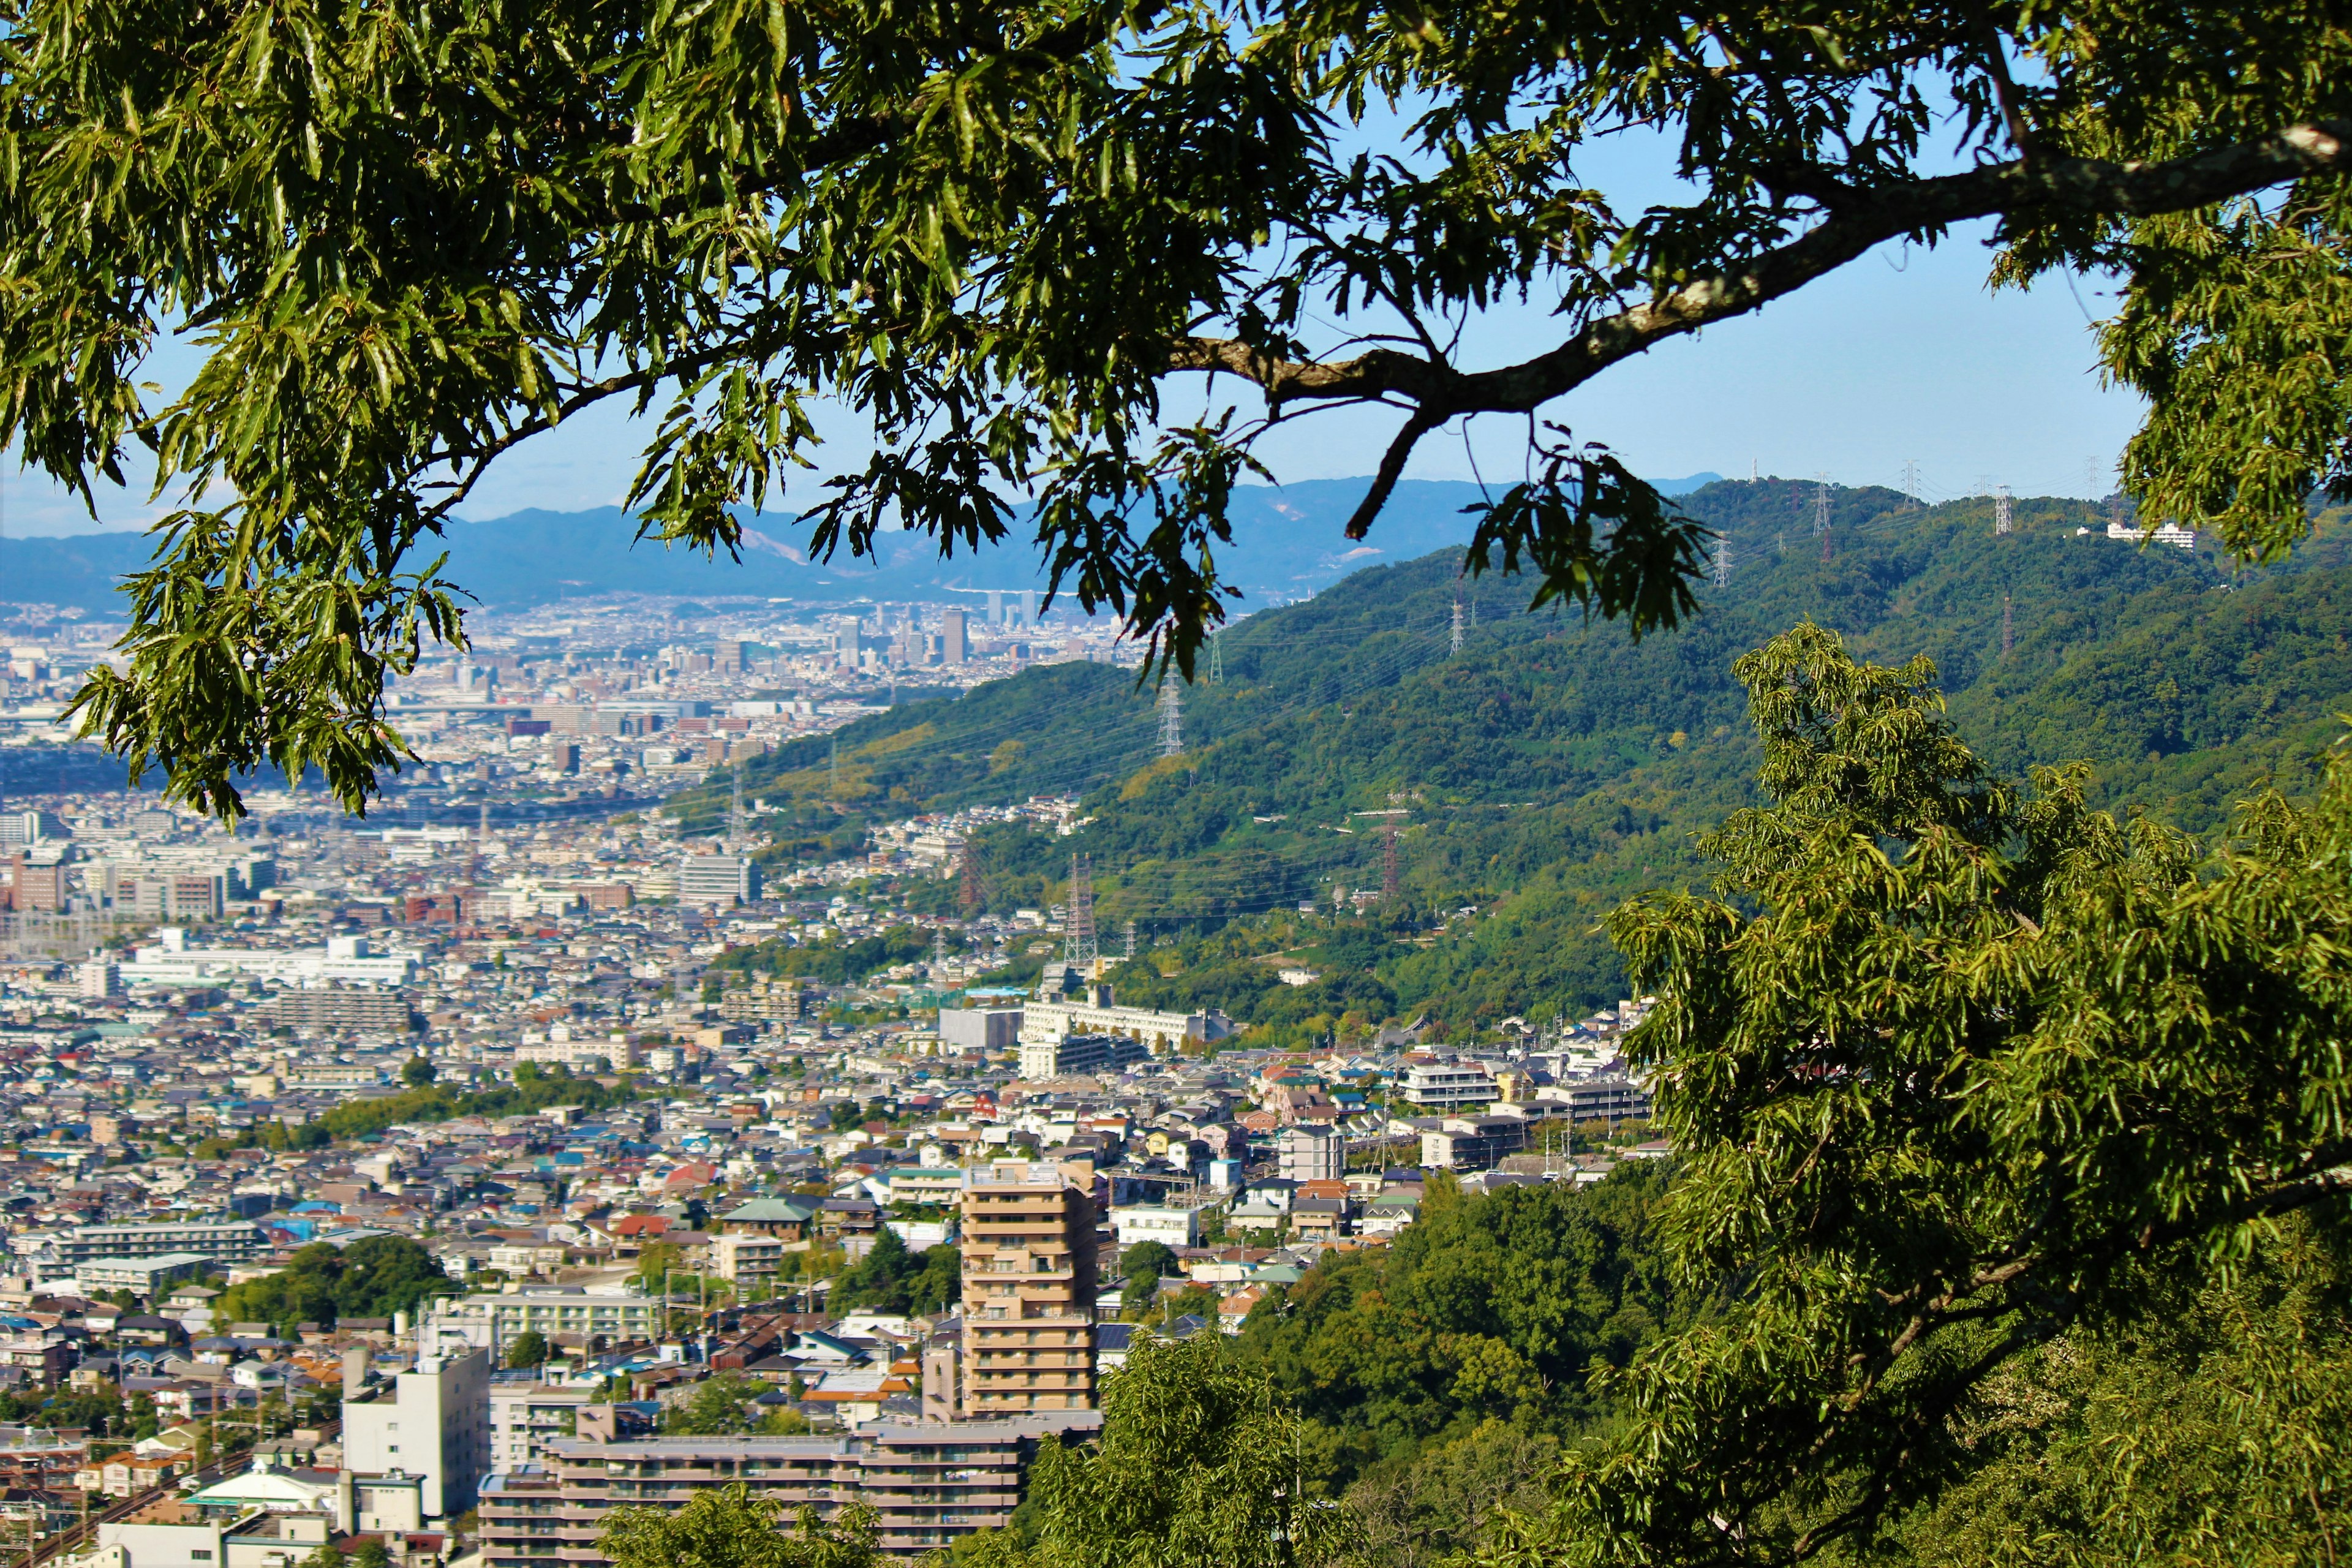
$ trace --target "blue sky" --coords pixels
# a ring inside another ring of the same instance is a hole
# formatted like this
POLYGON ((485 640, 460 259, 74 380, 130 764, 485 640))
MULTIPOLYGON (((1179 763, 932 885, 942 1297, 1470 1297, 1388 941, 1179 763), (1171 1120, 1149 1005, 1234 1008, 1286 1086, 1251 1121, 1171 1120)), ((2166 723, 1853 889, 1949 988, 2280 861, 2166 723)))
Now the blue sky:
MULTIPOLYGON (((2089 319, 2111 307, 2094 281, 2053 278, 2030 291, 1988 289, 1988 222, 1958 229, 1933 252, 1888 245, 1794 296, 1620 366, 1546 411, 1545 417, 1618 449, 1638 471, 1664 480, 1709 469, 1899 486, 1906 462, 1917 462, 1921 493, 1935 501, 2007 484, 2018 495, 2104 496, 2112 487, 2115 459, 2141 416, 2137 397, 2101 387, 2089 319)), ((501 459, 464 510, 480 519, 535 507, 565 511, 617 504, 632 478, 642 437, 618 407, 591 411, 501 459)), ((1370 472, 1400 416, 1378 409, 1333 411, 1284 426, 1259 451, 1282 480, 1344 478, 1370 472)), ((1526 421, 1490 417, 1424 439, 1408 472, 1414 478, 1471 479, 1474 459, 1488 479, 1517 474, 1524 463, 1526 421)), ((1629 211, 1672 190, 1655 142, 1616 141, 1580 161, 1580 174, 1629 211)), ((1465 368, 1511 362, 1548 347, 1559 333, 1542 309, 1514 307, 1489 312, 1465 334, 1465 368)), ((10 534, 81 533, 94 527, 78 502, 45 479, 11 469, 0 478, 10 534)), ((100 526, 136 527, 156 513, 142 489, 102 498, 100 526)), ((859 429, 840 416, 820 419, 835 466, 856 467, 865 451, 859 429)), ((184 380, 190 357, 167 349, 152 369, 167 385, 184 380)), ((1197 412, 1193 391, 1171 392, 1171 416, 1197 412)), ((1217 403, 1231 400, 1234 383, 1218 381, 1217 403)), ((813 498, 822 472, 798 481, 813 498)))

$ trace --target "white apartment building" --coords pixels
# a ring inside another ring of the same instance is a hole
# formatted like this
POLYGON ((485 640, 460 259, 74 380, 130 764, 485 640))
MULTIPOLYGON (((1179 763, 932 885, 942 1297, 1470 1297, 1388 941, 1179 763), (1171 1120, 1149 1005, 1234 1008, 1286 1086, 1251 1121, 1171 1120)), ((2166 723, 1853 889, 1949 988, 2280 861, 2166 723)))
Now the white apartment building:
POLYGON ((1200 1234, 1199 1210, 1153 1205, 1114 1206, 1109 1215, 1116 1238, 1122 1248, 1155 1240, 1175 1250, 1198 1246, 1200 1234))
POLYGON ((1295 1125, 1282 1129, 1275 1139, 1280 1178, 1292 1181, 1337 1180, 1345 1178, 1347 1166, 1346 1138, 1335 1129, 1326 1126, 1295 1125))
POLYGON ((562 1287, 442 1299, 425 1325, 422 1343, 447 1350, 457 1344, 503 1354, 503 1348, 524 1331, 532 1331, 551 1338, 560 1333, 598 1337, 613 1342, 653 1340, 660 1304, 650 1298, 614 1289, 593 1290, 581 1287, 562 1287))
POLYGON ((165 928, 158 931, 158 942, 135 949, 131 961, 120 966, 120 979, 130 984, 200 984, 226 979, 247 978, 297 984, 316 984, 331 981, 393 986, 408 984, 418 961, 413 952, 375 953, 365 936, 332 936, 322 950, 196 948, 189 946, 183 928, 165 928))
POLYGON ((1475 1063, 1447 1065, 1422 1063, 1409 1067, 1399 1087, 1399 1095, 1407 1104, 1444 1111, 1488 1104, 1499 1098, 1494 1079, 1484 1067, 1475 1063))
POLYGON ((397 1471, 423 1479, 423 1508, 428 1518, 446 1518, 472 1510, 480 1477, 489 1468, 489 1359, 486 1351, 471 1350, 446 1355, 430 1352, 420 1354, 415 1370, 397 1373, 387 1384, 344 1400, 341 1406, 344 1467, 354 1473, 384 1474, 397 1471))

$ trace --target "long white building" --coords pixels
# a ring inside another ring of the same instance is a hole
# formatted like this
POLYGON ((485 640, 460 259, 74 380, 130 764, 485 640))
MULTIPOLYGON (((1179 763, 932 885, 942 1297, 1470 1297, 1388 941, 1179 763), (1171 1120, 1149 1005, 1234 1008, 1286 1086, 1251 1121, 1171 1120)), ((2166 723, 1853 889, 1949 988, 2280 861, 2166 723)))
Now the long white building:
POLYGON ((1073 994, 1066 976, 1061 989, 1049 981, 1041 987, 1039 999, 1024 1005, 1018 1037, 1024 1047, 1050 1047, 1071 1037, 1115 1035, 1143 1043, 1156 1058, 1174 1054, 1185 1041, 1206 1042, 1223 1038, 1234 1031, 1231 1019, 1216 1009, 1184 1015, 1116 1005, 1111 984, 1099 981, 1088 983, 1073 994))
POLYGON ((331 937, 323 949, 191 948, 184 928, 163 928, 155 943, 137 948, 131 961, 119 966, 121 978, 126 984, 197 984, 224 979, 248 978, 296 984, 342 983, 395 986, 408 984, 418 963, 415 954, 400 952, 374 953, 364 936, 331 937))

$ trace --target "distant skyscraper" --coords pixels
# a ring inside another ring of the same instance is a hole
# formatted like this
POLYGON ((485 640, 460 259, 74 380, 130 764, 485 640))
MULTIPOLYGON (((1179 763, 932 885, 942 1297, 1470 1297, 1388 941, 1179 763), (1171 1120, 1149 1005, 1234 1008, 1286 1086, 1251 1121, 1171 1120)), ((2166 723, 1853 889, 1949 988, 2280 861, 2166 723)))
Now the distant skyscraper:
POLYGON ((969 657, 969 642, 967 633, 967 613, 961 609, 950 609, 942 613, 940 620, 943 662, 953 665, 966 662, 969 657))

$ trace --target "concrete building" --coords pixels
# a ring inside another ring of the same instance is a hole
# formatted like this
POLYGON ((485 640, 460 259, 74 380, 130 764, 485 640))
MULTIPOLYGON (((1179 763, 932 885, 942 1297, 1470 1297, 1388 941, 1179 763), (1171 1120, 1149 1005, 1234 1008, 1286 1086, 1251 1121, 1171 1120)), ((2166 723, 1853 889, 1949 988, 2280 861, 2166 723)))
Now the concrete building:
POLYGON ((214 1268, 214 1258, 202 1253, 170 1253, 152 1257, 89 1258, 75 1265, 75 1281, 84 1291, 105 1292, 126 1289, 152 1300, 162 1289, 206 1275, 214 1268))
POLYGON ((618 1438, 584 1413, 580 1437, 551 1440, 544 1470, 495 1476, 482 1488, 480 1521, 485 1568, 547 1568, 550 1563, 602 1563, 595 1542, 608 1507, 635 1504, 677 1510, 704 1492, 736 1484, 780 1504, 787 1520, 805 1506, 828 1518, 857 1503, 875 1508, 882 1552, 901 1563, 912 1563, 974 1531, 1005 1526, 1018 1503, 1038 1442, 1048 1434, 1080 1442, 1098 1432, 1100 1417, 1088 1410, 986 1422, 865 1423, 839 1436, 618 1438))
POLYGON ((960 609, 950 609, 942 613, 940 624, 943 663, 960 666, 969 660, 970 653, 966 612, 960 609))
POLYGON ((1338 1180, 1345 1178, 1347 1168, 1346 1138, 1335 1129, 1323 1125, 1297 1124, 1282 1129, 1275 1139, 1280 1178, 1292 1181, 1338 1180))
POLYGON ((1117 1035, 1082 1034, 1021 1042, 1019 1056, 1021 1077, 1035 1081, 1067 1075, 1118 1069, 1149 1058, 1150 1049, 1141 1041, 1117 1035))
POLYGON ((966 1171, 962 1195, 964 1346, 961 1378, 963 1416, 973 1419, 1090 1408, 1095 1406, 1094 1305, 1097 1297, 1096 1214, 1092 1194, 1072 1185, 1057 1166, 1041 1162, 1003 1161, 966 1171))
POLYGON ((162 1258, 172 1255, 194 1254, 219 1261, 239 1261, 266 1255, 271 1248, 266 1235, 257 1226, 247 1222, 195 1222, 79 1226, 51 1239, 47 1249, 54 1262, 73 1269, 87 1261, 162 1258))
POLYGON ((477 1486, 491 1461, 489 1422, 490 1363, 486 1351, 468 1351, 445 1356, 428 1352, 419 1356, 415 1370, 397 1373, 387 1383, 344 1399, 341 1405, 344 1465, 354 1473, 403 1473, 422 1479, 422 1506, 428 1518, 448 1518, 474 1508, 477 1486))
POLYGON ((1490 1104, 1499 1097, 1493 1079, 1484 1068, 1476 1065, 1446 1065, 1417 1063, 1408 1067, 1399 1088, 1400 1098, 1413 1106, 1443 1110, 1490 1104))
POLYGON ((1439 1128, 1421 1132, 1421 1163, 1425 1168, 1477 1171, 1492 1170, 1505 1156, 1524 1152, 1528 1146, 1528 1121, 1516 1114, 1444 1119, 1439 1128))
POLYGON ((502 1354, 504 1347, 526 1330, 554 1340, 560 1335, 576 1335, 568 1344, 600 1338, 608 1343, 653 1339, 659 1304, 651 1298, 615 1290, 592 1291, 575 1285, 441 1299, 425 1322, 422 1343, 446 1352, 457 1344, 502 1354))
POLYGON ((324 1031, 354 1030, 404 1032, 411 1027, 411 1016, 404 996, 396 990, 370 985, 353 986, 328 984, 285 988, 268 996, 258 1011, 270 1026, 324 1031))
POLYGON ((677 898, 682 904, 729 906, 756 901, 761 892, 759 868, 748 854, 687 855, 681 861, 677 872, 677 898))
POLYGON ((552 1385, 509 1373, 491 1384, 489 1392, 489 1468, 495 1473, 509 1473, 548 1463, 550 1445, 575 1435, 578 1416, 597 1396, 596 1389, 552 1385))
POLYGON ((1090 982, 1073 991, 1066 974, 1058 984, 1049 982, 1036 1000, 1024 1005, 1017 1028, 1022 1045, 1045 1045, 1074 1035, 1116 1035, 1144 1044, 1152 1056, 1175 1055, 1187 1041, 1203 1043, 1225 1037, 1234 1031, 1231 1019, 1213 1008, 1192 1015, 1117 1006, 1112 986, 1103 982, 1090 982))
POLYGON ((938 1034, 943 1045, 962 1052, 1000 1052, 1013 1050, 1018 1042, 1024 1014, 1020 1008, 941 1008, 939 1012, 938 1034))
POLYGON ((1152 1205, 1114 1207, 1110 1212, 1111 1226, 1118 1243, 1122 1248, 1155 1240, 1175 1250, 1200 1245, 1199 1210, 1152 1205))
POLYGON ((291 984, 338 982, 394 986, 409 984, 416 960, 411 953, 374 953, 367 937, 332 936, 320 950, 211 949, 190 947, 184 930, 169 927, 159 931, 157 942, 136 949, 131 962, 120 967, 124 982, 186 985, 236 978, 272 980, 291 984))

